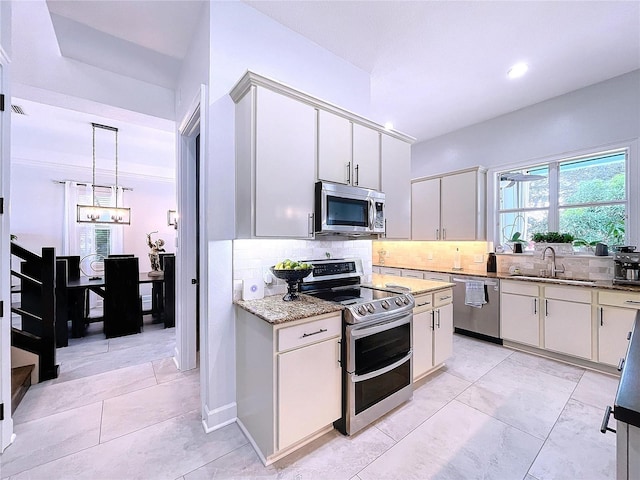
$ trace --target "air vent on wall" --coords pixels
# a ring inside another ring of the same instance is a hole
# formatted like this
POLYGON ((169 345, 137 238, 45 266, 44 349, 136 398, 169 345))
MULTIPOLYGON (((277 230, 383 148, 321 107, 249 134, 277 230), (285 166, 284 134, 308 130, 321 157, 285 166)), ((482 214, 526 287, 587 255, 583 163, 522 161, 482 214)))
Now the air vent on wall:
POLYGON ((11 104, 12 112, 21 115, 26 115, 26 114, 22 107, 15 105, 11 104))

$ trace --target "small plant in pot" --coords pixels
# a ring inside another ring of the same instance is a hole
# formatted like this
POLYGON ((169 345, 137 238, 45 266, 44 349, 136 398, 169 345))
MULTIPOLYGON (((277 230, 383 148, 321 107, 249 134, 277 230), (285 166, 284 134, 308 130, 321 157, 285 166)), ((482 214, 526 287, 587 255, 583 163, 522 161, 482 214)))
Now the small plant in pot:
POLYGON ((522 244, 527 242, 521 237, 521 232, 515 232, 509 241, 513 244, 513 252, 516 253, 523 253, 524 248, 522 244))
POLYGON ((535 251, 543 251, 548 246, 553 246, 558 254, 570 255, 573 254, 573 242, 575 238, 572 234, 555 232, 541 232, 532 234, 532 239, 535 243, 535 251))

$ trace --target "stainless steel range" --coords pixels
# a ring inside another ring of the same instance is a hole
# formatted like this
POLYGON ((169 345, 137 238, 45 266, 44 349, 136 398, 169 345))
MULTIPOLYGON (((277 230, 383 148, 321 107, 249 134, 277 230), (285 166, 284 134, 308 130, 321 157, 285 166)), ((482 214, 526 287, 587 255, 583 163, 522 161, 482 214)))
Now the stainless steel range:
POLYGON ((355 433, 397 406, 410 399, 413 393, 412 377, 412 314, 415 303, 411 294, 374 289, 360 285, 363 270, 360 259, 310 260, 314 266, 313 273, 302 282, 301 292, 345 305, 343 316, 342 366, 343 370, 343 414, 341 419, 334 426, 343 433, 349 435, 355 433))

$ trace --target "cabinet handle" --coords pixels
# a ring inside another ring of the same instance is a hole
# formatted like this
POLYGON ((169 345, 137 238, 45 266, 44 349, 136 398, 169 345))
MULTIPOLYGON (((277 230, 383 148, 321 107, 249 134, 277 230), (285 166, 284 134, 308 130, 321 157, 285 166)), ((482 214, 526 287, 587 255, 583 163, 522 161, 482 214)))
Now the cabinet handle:
POLYGON ((627 340, 630 340, 632 335, 632 333, 633 332, 629 331, 627 336, 627 340))
POLYGON ((600 325, 602 326, 604 325, 603 320, 603 308, 601 307, 599 308, 600 312, 600 325))
POLYGON ((314 234, 314 213, 310 213, 308 216, 308 236, 312 238, 314 234))
POLYGON ((340 340, 337 341, 338 353, 338 365, 341 366, 342 366, 342 341, 340 340))
POLYGON ((351 183, 351 162, 346 163, 347 175, 346 181, 348 185, 349 184, 351 183))
POLYGON ((640 301, 628 300, 626 300, 625 303, 630 304, 640 304, 640 301))
POLYGON ((446 300, 451 299, 451 295, 446 295, 448 296, 444 296, 439 298, 441 300, 439 301, 443 301, 446 300))
POLYGON ((537 298, 532 299, 534 300, 534 315, 537 315, 538 311, 537 310, 537 298))
POLYGON ((446 229, 444 228, 442 228, 442 239, 445 240, 446 240, 446 229))
POLYGON ((435 240, 439 240, 439 229, 436 229, 435 232, 435 240))
POLYGON ((418 304, 417 303, 417 307, 421 307, 426 305, 430 305, 432 303, 430 302, 424 302, 426 303, 418 304))
POLYGON ((437 327, 439 328, 441 327, 440 320, 440 311, 438 308, 437 312, 438 316, 437 327))
POLYGON ((608 427, 608 424, 610 416, 613 411, 612 407, 611 406, 607 406, 604 416, 600 431, 604 434, 608 431, 612 431, 610 432, 616 433, 616 430, 608 427))
POLYGON ((385 225, 383 237, 386 238, 387 236, 387 219, 385 218, 385 219, 384 223, 385 222, 384 226, 385 225))
POLYGON ((322 333, 327 332, 327 329, 322 329, 321 327, 318 331, 310 333, 303 333, 303 334, 301 338, 305 338, 311 336, 322 333))
POLYGON ((548 316, 548 301, 549 300, 545 299, 545 316, 548 316))
POLYGON ((359 185, 359 164, 356 164, 355 169, 355 184, 356 186, 359 185))
POLYGON ((623 368, 625 363, 625 358, 621 358, 617 367, 618 372, 619 371, 622 371, 623 368))
POLYGON ((435 330, 435 312, 433 311, 430 312, 431 320, 431 329, 434 330, 435 330))

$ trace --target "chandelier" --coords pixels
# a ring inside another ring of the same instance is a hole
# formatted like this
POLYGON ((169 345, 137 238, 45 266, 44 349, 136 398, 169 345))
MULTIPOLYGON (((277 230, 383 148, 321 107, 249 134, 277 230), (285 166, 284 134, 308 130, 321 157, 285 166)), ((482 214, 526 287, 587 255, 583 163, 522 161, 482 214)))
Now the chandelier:
POLYGON ((118 207, 118 194, 119 190, 118 181, 118 128, 94 123, 92 123, 93 140, 92 189, 92 200, 91 205, 77 205, 77 222, 82 223, 109 224, 130 225, 130 208, 118 207), (95 188, 96 190, 96 128, 114 132, 115 142, 115 207, 103 205, 99 205, 100 201, 96 201, 95 188))

